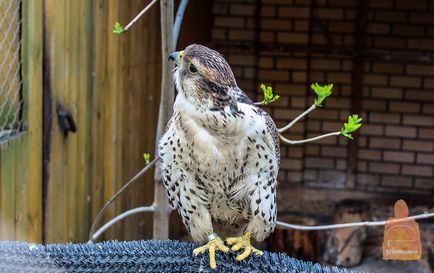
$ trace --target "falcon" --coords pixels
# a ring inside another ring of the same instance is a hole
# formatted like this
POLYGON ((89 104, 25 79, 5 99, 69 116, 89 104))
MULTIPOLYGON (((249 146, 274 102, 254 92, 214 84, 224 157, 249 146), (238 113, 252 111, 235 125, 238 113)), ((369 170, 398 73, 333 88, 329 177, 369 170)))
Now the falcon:
POLYGON ((193 250, 194 255, 209 252, 210 268, 216 268, 215 251, 229 252, 229 248, 225 244, 229 245, 233 251, 241 251, 236 260, 243 260, 251 254, 262 255, 262 252, 251 245, 251 238, 261 242, 273 232, 276 224, 276 189, 280 155, 277 129, 271 117, 264 111, 256 106, 252 101, 238 86, 230 66, 221 54, 216 51, 201 45, 193 44, 181 51, 172 53, 169 58, 175 63, 174 80, 178 92, 174 105, 174 112, 167 126, 167 130, 159 142, 159 153, 163 180, 171 207, 178 210, 183 222, 194 241, 205 244, 193 250))

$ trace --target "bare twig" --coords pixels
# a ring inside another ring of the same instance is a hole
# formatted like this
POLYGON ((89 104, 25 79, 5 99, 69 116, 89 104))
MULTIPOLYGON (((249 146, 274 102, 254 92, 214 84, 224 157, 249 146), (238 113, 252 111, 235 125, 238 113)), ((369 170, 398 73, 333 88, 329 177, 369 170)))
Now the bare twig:
POLYGON ((286 222, 277 221, 277 226, 289 229, 304 230, 326 230, 344 228, 356 227, 367 226, 382 226, 389 223, 394 223, 411 220, 424 219, 434 217, 434 213, 424 213, 417 215, 413 216, 404 218, 400 218, 386 221, 370 221, 349 223, 339 224, 326 225, 316 226, 310 226, 296 225, 285 223, 286 222))
POLYGON ((337 136, 341 134, 340 130, 336 132, 334 132, 326 134, 311 138, 307 139, 299 140, 290 140, 286 138, 281 135, 279 135, 280 139, 285 143, 293 145, 294 144, 300 144, 315 141, 324 138, 332 136, 337 136))
POLYGON ((311 112, 316 109, 316 105, 314 103, 313 105, 300 115, 294 119, 294 120, 284 127, 279 129, 278 130, 279 133, 281 133, 289 129, 297 122, 311 112))
POLYGON ((122 220, 127 217, 138 213, 147 212, 154 212, 155 208, 154 205, 150 205, 152 206, 140 207, 126 211, 121 214, 120 214, 113 218, 105 224, 99 229, 90 237, 89 241, 95 241, 99 236, 116 223, 122 220))
POLYGON ((123 29, 123 32, 129 31, 127 30, 142 16, 159 0, 152 0, 136 17, 123 29))
POLYGON ((173 30, 173 34, 174 46, 176 47, 179 35, 180 29, 183 19, 185 10, 187 6, 188 2, 188 0, 182 0, 178 8, 177 12, 174 26, 173 30))
POLYGON ((263 101, 259 101, 261 102, 256 102, 253 104, 260 106, 265 105, 265 102, 263 101))
POLYGON ((92 238, 97 225, 100 221, 106 210, 120 195, 122 193, 129 187, 149 170, 160 158, 161 157, 156 157, 154 160, 147 165, 132 178, 119 190, 107 201, 101 210, 100 210, 91 226, 89 234, 89 241, 92 238))

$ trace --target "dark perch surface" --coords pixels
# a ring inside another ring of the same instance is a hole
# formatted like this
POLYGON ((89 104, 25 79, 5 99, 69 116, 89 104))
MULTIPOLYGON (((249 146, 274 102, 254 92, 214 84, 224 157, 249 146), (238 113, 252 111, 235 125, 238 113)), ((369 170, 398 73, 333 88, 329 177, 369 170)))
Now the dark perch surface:
POLYGON ((208 256, 193 257, 192 252, 196 244, 173 241, 153 241, 111 242, 76 244, 44 245, 15 242, 0 241, 0 272, 133 272, 277 272, 306 273, 345 273, 352 272, 345 269, 331 268, 295 259, 282 254, 266 252, 260 257, 250 257, 241 262, 235 262, 235 254, 217 254, 217 271, 210 270, 208 256))

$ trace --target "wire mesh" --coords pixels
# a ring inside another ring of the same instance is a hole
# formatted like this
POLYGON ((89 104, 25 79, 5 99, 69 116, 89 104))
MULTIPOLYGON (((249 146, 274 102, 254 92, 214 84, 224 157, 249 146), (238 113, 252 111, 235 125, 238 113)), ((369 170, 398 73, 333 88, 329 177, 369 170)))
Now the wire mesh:
POLYGON ((22 24, 21 11, 22 0, 0 0, 0 142, 16 134, 21 130, 22 122, 22 111, 23 101, 21 89, 22 89, 21 66, 21 28, 22 24))

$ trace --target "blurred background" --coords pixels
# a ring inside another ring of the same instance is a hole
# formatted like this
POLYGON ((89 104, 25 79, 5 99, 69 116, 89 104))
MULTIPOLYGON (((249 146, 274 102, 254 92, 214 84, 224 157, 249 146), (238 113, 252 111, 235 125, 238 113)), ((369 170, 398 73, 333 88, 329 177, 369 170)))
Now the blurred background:
MULTIPOLYGON (((271 86, 281 98, 266 108, 280 128, 313 103, 314 97, 309 87, 311 82, 334 83, 334 93, 323 106, 295 125, 286 136, 292 139, 301 139, 340 129, 349 114, 357 113, 363 117, 364 124, 353 142, 342 138, 328 138, 318 142, 299 146, 281 146, 281 164, 279 176, 278 204, 280 221, 303 224, 318 224, 367 220, 383 220, 393 216, 393 204, 400 198, 406 200, 412 214, 433 210, 434 201, 434 1, 426 0, 190 0, 185 13, 177 50, 193 43, 204 44, 221 52, 231 65, 240 87, 255 100, 262 100, 258 87, 261 82, 271 86)), ((0 0, 0 239, 50 243, 87 241, 90 225, 101 207, 123 184, 144 166, 143 153, 154 153, 161 73, 161 48, 159 6, 155 5, 125 35, 117 36, 111 32, 116 21, 126 24, 150 1, 138 0, 0 0)), ((298 232, 279 230, 265 243, 268 249, 315 261, 322 259, 332 263, 363 254, 368 260, 381 257, 382 228, 368 228, 356 236, 331 232, 298 232), (345 252, 346 242, 355 237, 360 241, 355 248, 345 252), (341 249, 330 253, 337 242, 343 241, 341 249)), ((125 210, 153 203, 153 175, 151 171, 122 196, 106 214, 104 222, 125 210)), ((152 214, 139 214, 117 224, 105 233, 102 239, 134 240, 152 238, 152 214)), ((428 271, 428 254, 434 243, 434 221, 419 221, 424 251, 423 262, 412 263, 411 273, 428 271)), ((189 239, 177 213, 172 213, 170 239, 189 239)))

